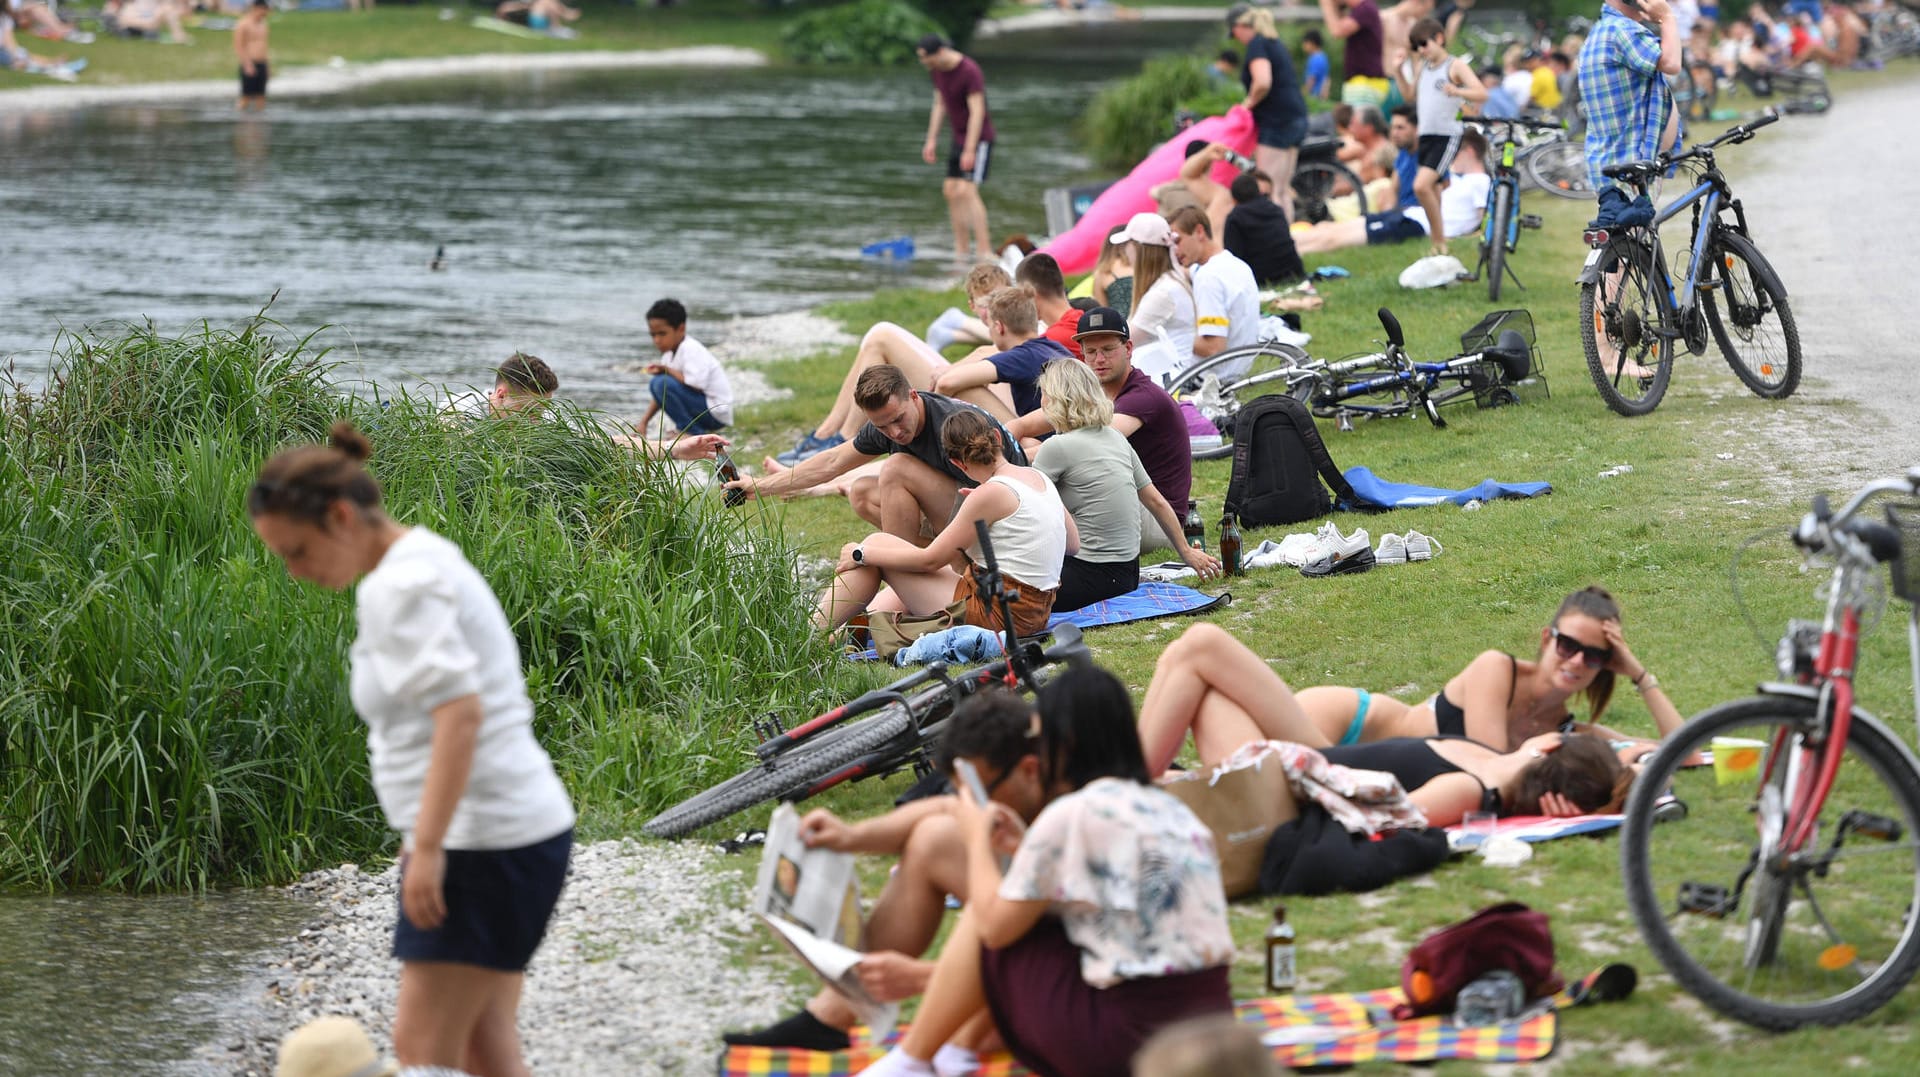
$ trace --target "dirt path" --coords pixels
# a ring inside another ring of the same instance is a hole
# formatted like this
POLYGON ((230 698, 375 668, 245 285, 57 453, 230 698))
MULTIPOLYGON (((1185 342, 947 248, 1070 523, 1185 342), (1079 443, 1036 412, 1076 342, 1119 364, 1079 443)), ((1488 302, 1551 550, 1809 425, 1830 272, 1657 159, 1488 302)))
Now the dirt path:
POLYGON ((1807 454, 1802 475, 1828 490, 1849 486, 1866 473, 1886 475, 1920 464, 1920 410, 1912 392, 1920 386, 1920 212, 1916 212, 1914 176, 1920 173, 1920 142, 1910 137, 1920 96, 1920 80, 1904 75, 1840 94, 1825 117, 1791 117, 1746 145, 1726 150, 1723 160, 1736 171, 1736 190, 1746 206, 1755 237, 1785 280, 1801 336, 1808 382, 1782 415, 1782 448, 1807 454), (1816 406, 1837 399, 1860 406, 1849 422, 1846 411, 1816 406), (1856 437, 1843 444, 1829 440, 1835 420, 1856 437))

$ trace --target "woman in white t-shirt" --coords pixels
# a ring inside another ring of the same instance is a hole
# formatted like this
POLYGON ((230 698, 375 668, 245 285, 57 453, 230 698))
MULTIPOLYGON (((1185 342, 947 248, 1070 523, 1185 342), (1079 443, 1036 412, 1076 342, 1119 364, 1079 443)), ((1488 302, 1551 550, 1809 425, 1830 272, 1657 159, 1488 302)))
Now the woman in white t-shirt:
POLYGON ((1134 302, 1127 318, 1134 347, 1132 365, 1156 379, 1185 365, 1191 359, 1196 328, 1196 310, 1191 284, 1184 269, 1177 264, 1172 248, 1173 234, 1166 220, 1155 213, 1135 214, 1123 234, 1132 241, 1134 268, 1134 302))
POLYGON ((572 843, 574 814, 566 792, 531 728, 531 710, 516 640, 491 588, 453 543, 423 528, 402 526, 383 512, 380 485, 363 467, 371 446, 350 423, 334 425, 329 443, 284 450, 263 466, 246 499, 255 530, 293 575, 335 590, 355 589, 357 634, 350 649, 350 696, 367 727, 373 785, 388 823, 403 834, 400 910, 392 950, 403 966, 392 1034, 401 1065, 461 1068, 486 1077, 525 1077, 515 1018, 525 969, 541 940, 562 888, 572 843))

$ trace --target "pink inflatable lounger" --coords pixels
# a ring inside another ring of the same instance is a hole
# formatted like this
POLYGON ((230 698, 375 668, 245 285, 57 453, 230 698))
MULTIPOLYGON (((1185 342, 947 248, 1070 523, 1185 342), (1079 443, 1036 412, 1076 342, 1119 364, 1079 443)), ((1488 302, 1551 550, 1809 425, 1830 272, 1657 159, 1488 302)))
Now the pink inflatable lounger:
MULTIPOLYGON (((1091 272, 1104 239, 1123 226, 1134 213, 1156 209, 1150 189, 1175 178, 1186 158, 1185 147, 1195 139, 1223 143, 1246 157, 1255 155, 1256 131, 1252 115, 1237 104, 1224 116, 1207 118, 1159 145, 1127 175, 1101 194, 1075 226, 1039 249, 1055 258, 1066 275, 1091 272)), ((1239 170, 1222 161, 1214 166, 1212 178, 1223 185, 1231 182, 1239 170)))

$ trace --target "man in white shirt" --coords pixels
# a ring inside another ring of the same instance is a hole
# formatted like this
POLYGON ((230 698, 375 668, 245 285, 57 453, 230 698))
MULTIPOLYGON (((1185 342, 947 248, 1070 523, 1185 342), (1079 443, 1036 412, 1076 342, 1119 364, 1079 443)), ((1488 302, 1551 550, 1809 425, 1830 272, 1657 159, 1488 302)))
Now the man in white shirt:
MULTIPOLYGON (((1391 209, 1358 219, 1317 224, 1295 234, 1296 249, 1303 255, 1365 245, 1380 245, 1430 237, 1430 225, 1424 211, 1418 207, 1391 209)), ((1441 215, 1446 237, 1455 238, 1472 234, 1479 229, 1491 183, 1484 164, 1487 145, 1484 135, 1469 129, 1460 136, 1460 145, 1451 166, 1449 181, 1441 193, 1441 215)))
MULTIPOLYGON (((1214 234, 1207 213, 1195 205, 1178 210, 1168 222, 1175 232, 1176 252, 1182 265, 1191 267, 1196 326, 1192 360, 1198 362, 1232 349, 1257 344, 1260 338, 1259 289, 1250 266, 1227 250, 1214 234)), ((1222 370, 1222 376, 1237 376, 1251 365, 1251 357, 1237 370, 1222 370)))
POLYGON ((638 426, 644 432, 656 413, 663 409, 683 434, 709 434, 730 425, 733 417, 733 394, 725 370, 705 346, 688 335, 686 307, 674 299, 662 299, 651 305, 646 315, 650 336, 661 353, 661 362, 649 365, 651 401, 638 426))

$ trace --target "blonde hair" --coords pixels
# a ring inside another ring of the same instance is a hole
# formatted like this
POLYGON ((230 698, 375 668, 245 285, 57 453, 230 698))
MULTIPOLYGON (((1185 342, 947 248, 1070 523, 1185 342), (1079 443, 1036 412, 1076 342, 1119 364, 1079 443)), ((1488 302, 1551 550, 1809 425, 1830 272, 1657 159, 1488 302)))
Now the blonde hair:
POLYGON ((1237 19, 1235 25, 1252 27, 1258 36, 1276 39, 1277 33, 1275 21, 1271 12, 1260 8, 1251 8, 1237 19))
POLYGON ((1145 296, 1162 276, 1172 275, 1177 282, 1191 293, 1191 285, 1187 277, 1174 263, 1171 249, 1163 245, 1141 244, 1136 243, 1134 255, 1134 288, 1129 319, 1136 313, 1145 296))
POLYGON ((996 264, 982 264, 974 267, 967 275, 964 281, 964 290, 969 299, 988 294, 1012 284, 1011 277, 1004 268, 996 264))
POLYGON ((1055 360, 1043 367, 1036 381, 1042 398, 1042 410, 1055 431, 1062 433, 1084 428, 1109 426, 1112 422, 1113 408, 1094 372, 1082 362, 1074 360, 1055 360))
POLYGON ((988 298, 989 317, 1003 325, 1010 333, 1030 335, 1038 331, 1038 317, 1034 290, 1028 285, 1014 285, 995 290, 988 298))

